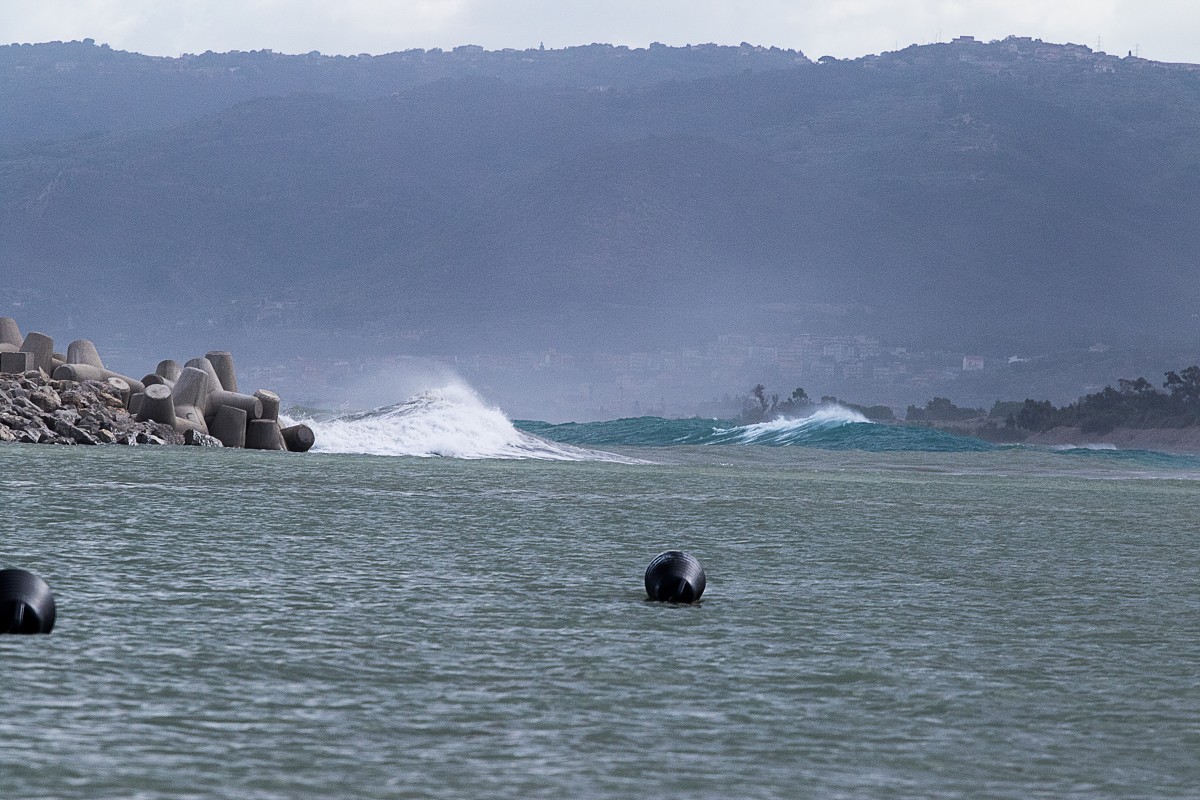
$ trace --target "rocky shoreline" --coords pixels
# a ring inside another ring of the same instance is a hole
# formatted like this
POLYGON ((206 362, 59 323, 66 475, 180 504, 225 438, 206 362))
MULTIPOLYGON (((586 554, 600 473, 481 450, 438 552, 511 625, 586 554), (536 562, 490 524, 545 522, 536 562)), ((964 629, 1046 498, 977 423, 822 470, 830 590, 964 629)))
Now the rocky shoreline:
POLYGON ((35 331, 22 336, 14 319, 0 316, 0 442, 77 445, 122 444, 171 444, 305 452, 316 442, 311 428, 303 424, 282 427, 279 420, 280 397, 265 388, 250 394, 239 392, 232 356, 226 351, 211 351, 182 365, 168 358, 140 380, 106 369, 92 341, 76 339, 63 354, 55 351, 52 337, 35 331))
MULTIPOLYGON (((127 410, 119 389, 110 383, 97 381, 54 381, 38 370, 16 375, 0 375, 0 441, 37 444, 86 445, 115 444, 128 445, 151 444, 186 444, 185 437, 171 426, 151 421, 138 422, 127 410)), ((220 444, 213 436, 192 437, 192 444, 220 444)))

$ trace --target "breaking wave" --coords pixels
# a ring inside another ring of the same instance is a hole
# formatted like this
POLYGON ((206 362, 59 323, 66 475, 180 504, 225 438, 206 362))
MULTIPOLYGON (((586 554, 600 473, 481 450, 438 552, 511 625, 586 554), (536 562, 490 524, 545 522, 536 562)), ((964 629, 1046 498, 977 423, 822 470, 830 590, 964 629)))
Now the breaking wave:
POLYGON ((327 420, 305 419, 316 435, 315 452, 471 459, 532 459, 570 461, 602 461, 635 462, 627 458, 548 440, 516 428, 500 409, 488 406, 467 386, 453 383, 440 388, 427 390, 401 403, 365 412, 351 414, 327 420))
POLYGON ((707 419, 667 419, 656 417, 644 417, 592 423, 571 423, 556 425, 531 421, 517 421, 517 427, 546 439, 586 447, 609 446, 660 447, 678 445, 734 445, 803 446, 838 450, 968 452, 993 449, 992 445, 979 440, 921 427, 872 423, 859 413, 839 405, 820 406, 813 414, 799 418, 785 418, 742 426, 730 421, 707 419))

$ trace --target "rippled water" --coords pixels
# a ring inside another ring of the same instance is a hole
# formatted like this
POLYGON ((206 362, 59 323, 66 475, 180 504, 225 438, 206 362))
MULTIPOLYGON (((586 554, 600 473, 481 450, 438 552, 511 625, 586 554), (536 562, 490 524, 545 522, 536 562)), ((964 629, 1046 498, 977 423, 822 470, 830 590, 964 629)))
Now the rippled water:
POLYGON ((50 637, 0 637, 5 689, 0 704, 0 795, 17 798, 791 797, 1197 797, 1200 780, 1200 517, 1196 474, 1022 450, 977 453, 869 453, 787 448, 669 448, 625 453, 657 464, 424 459, 159 448, 62 448, 0 445, 0 567, 25 567, 47 578, 58 597, 58 624, 50 637), (705 563, 709 587, 699 607, 645 603, 641 571, 666 548, 687 549, 705 563))

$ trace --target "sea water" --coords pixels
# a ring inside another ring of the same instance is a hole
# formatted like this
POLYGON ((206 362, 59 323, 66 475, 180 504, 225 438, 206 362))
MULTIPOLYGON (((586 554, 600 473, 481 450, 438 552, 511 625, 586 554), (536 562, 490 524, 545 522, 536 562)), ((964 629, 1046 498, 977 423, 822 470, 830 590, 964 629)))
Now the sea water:
POLYGON ((511 422, 468 396, 442 391, 371 414, 315 423, 324 450, 304 455, 190 448, 0 446, 0 567, 23 567, 46 577, 58 599, 58 622, 51 636, 1 637, 0 796, 16 798, 645 797, 756 798, 1200 797, 1200 460, 1163 454, 997 448, 928 431, 871 425, 847 413, 747 429, 712 420, 629 420, 576 427, 511 422), (709 587, 698 606, 646 602, 642 572, 658 551, 687 549, 705 564, 709 587))

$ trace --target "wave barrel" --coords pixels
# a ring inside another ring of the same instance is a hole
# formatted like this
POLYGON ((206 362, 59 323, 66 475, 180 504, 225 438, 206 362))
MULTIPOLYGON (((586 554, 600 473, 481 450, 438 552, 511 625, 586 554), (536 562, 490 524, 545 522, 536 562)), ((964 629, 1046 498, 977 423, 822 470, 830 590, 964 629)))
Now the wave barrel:
POLYGON ((706 579, 704 571, 699 561, 689 554, 680 551, 670 550, 659 554, 647 568, 644 581, 647 594, 650 600, 677 603, 691 603, 698 602, 705 589, 706 579))
POLYGON ((50 633, 54 626, 56 615, 56 605, 50 586, 41 578, 23 569, 5 569, 0 572, 0 634, 25 634, 50 633))

